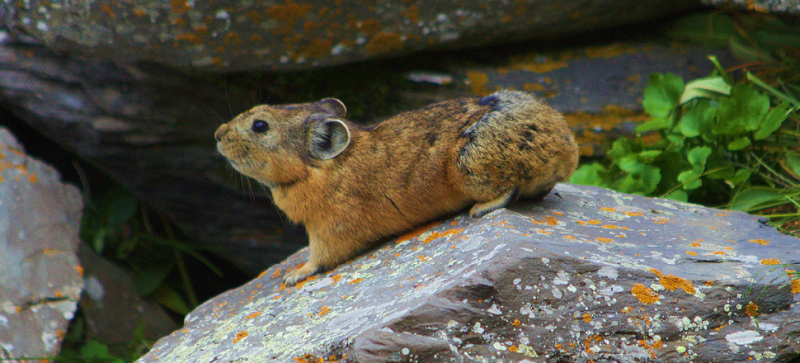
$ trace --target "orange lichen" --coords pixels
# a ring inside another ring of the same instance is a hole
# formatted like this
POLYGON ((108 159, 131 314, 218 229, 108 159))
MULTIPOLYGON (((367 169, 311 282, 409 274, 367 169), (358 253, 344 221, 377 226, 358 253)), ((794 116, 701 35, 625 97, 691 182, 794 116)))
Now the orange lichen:
POLYGON ((116 18, 116 16, 114 12, 112 10, 107 4, 103 4, 101 7, 102 11, 104 12, 112 19, 116 18))
POLYGON ((359 283, 363 281, 363 278, 359 278, 352 280, 347 283, 349 284, 355 284, 359 283))
POLYGON ((428 224, 424 225, 409 232, 399 237, 396 242, 401 243, 406 241, 411 240, 424 233, 434 227, 438 226, 441 222, 435 221, 428 224))
POLYGON ((698 256, 698 253, 697 253, 693 251, 686 251, 686 254, 693 256, 698 256))
POLYGON ((697 242, 693 242, 689 244, 691 245, 689 246, 694 247, 701 247, 701 244, 697 242))
POLYGON ((601 221, 597 220, 593 220, 595 219, 586 221, 586 223, 595 225, 603 223, 601 221))
POLYGON ((333 283, 335 283, 341 280, 344 277, 340 274, 335 275, 329 277, 335 282, 333 283))
POLYGON ((599 242, 606 243, 612 242, 614 240, 611 238, 602 237, 598 237, 595 239, 599 242))
POLYGON ((188 41, 197 44, 199 44, 203 42, 202 38, 193 33, 182 33, 184 34, 179 34, 176 38, 177 41, 188 41))
POLYGON ((247 337, 250 334, 246 331, 242 331, 238 332, 232 342, 235 343, 236 343, 247 337))
POLYGON ((745 309, 745 314, 750 317, 754 317, 758 315, 758 311, 759 307, 755 303, 751 301, 747 305, 745 309))
POLYGON ((619 229, 619 227, 614 225, 610 225, 609 224, 601 226, 601 228, 610 229, 619 229))
POLYGON ((643 216, 644 214, 641 212, 623 212, 623 214, 624 214, 631 217, 639 216, 643 216))
POLYGON ((727 254, 723 251, 712 251, 712 254, 715 255, 725 255, 727 254))
MULTIPOLYGON (((281 273, 281 272, 283 268, 278 268, 272 273, 271 277, 273 278, 277 278, 280 277, 281 273)), ((267 272, 266 270, 259 274, 258 278, 262 277, 267 272)))
POLYGON ((713 286, 715 285, 715 281, 709 281, 711 280, 705 282, 706 287, 707 286, 713 286))
POLYGON ((659 283, 665 288, 670 291, 674 291, 679 288, 683 290, 689 294, 695 294, 696 291, 691 281, 672 275, 664 275, 659 271, 657 269, 651 268, 650 271, 657 275, 660 279, 659 283))
POLYGON ((517 353, 518 352, 518 348, 512 345, 508 349, 509 352, 517 353))
POLYGON ((463 229, 451 229, 446 231, 440 232, 435 232, 431 233, 431 235, 425 238, 422 242, 424 244, 428 243, 432 241, 440 238, 444 238, 448 236, 453 236, 458 235, 461 231, 462 233, 463 229))
POLYGON ((315 39, 311 41, 311 44, 304 48, 301 52, 304 57, 319 58, 325 56, 329 54, 333 44, 333 41, 329 39, 315 39))
POLYGON ((512 323, 512 326, 517 327, 518 327, 522 324, 521 323, 519 319, 515 319, 512 323))
POLYGON ((399 34, 391 32, 382 32, 375 35, 364 47, 369 55, 385 53, 402 48, 403 44, 403 39, 399 34))
POLYGON ((474 94, 480 96, 484 96, 489 94, 492 92, 487 87, 488 79, 488 75, 483 72, 469 70, 466 73, 466 75, 469 80, 470 84, 470 88, 474 94))
POLYGON ((558 225, 558 222, 556 218, 549 216, 547 216, 545 217, 546 221, 545 223, 550 226, 554 226, 558 225))
POLYGON ((188 5, 186 0, 170 0, 170 4, 173 12, 177 14, 180 14, 185 12, 191 10, 191 7, 188 5))
POLYGON ((255 312, 250 314, 246 316, 245 316, 243 320, 252 319, 261 315, 263 313, 259 312, 255 312))
POLYGON ((750 239, 749 242, 760 244, 765 246, 769 244, 771 242, 766 240, 760 239, 750 239))
POLYGON ((583 315, 582 318, 583 321, 588 323, 592 321, 592 316, 589 314, 587 313, 583 315))
POLYGON ((82 276, 84 275, 84 268, 82 266, 78 265, 79 266, 75 266, 75 268, 79 275, 82 276))
POLYGON ((654 292, 651 288, 645 287, 643 284, 637 283, 633 285, 631 292, 641 303, 647 305, 658 302, 659 298, 658 294, 654 292))
POLYGON ((770 258, 768 259, 762 259, 760 263, 763 265, 776 265, 780 264, 780 261, 778 259, 774 258, 770 258))
POLYGON ((800 293, 800 278, 796 278, 791 281, 791 293, 794 294, 800 293))
POLYGON ((320 317, 325 315, 332 310, 330 309, 332 308, 325 306, 323 306, 320 310, 319 314, 317 315, 320 316, 320 317))
POLYGON ((416 259, 423 261, 421 262, 425 262, 425 261, 429 260, 429 258, 425 256, 421 255, 420 255, 416 257, 418 258, 416 259))
POLYGON ((547 235, 551 235, 552 233, 541 229, 537 229, 536 232, 536 233, 541 234, 547 235))
POLYGON ((543 91, 545 87, 541 84, 537 83, 525 83, 523 86, 523 90, 527 91, 528 92, 539 91, 543 91))
POLYGON ((615 208, 609 207, 601 207, 600 210, 605 211, 611 212, 615 212, 616 210, 615 208))
POLYGON ((570 235, 566 235, 562 237, 565 239, 576 239, 576 237, 570 235))
POLYGON ((664 218, 659 217, 657 218, 653 218, 653 222, 657 224, 659 224, 674 223, 674 221, 664 218))
POLYGON ((274 33, 279 34, 290 34, 294 28, 298 19, 306 15, 309 11, 313 10, 313 6, 309 4, 297 4, 292 0, 288 0, 282 5, 275 5, 265 10, 265 14, 275 20, 284 24, 280 27, 273 30, 274 33))

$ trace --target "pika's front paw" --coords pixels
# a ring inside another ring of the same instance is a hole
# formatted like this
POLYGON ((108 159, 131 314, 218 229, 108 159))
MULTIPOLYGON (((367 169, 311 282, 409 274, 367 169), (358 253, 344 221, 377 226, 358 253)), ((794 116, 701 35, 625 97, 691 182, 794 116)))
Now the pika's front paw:
POLYGON ((310 263, 305 263, 302 267, 287 273, 284 277, 284 283, 289 286, 293 285, 318 272, 318 268, 310 263))

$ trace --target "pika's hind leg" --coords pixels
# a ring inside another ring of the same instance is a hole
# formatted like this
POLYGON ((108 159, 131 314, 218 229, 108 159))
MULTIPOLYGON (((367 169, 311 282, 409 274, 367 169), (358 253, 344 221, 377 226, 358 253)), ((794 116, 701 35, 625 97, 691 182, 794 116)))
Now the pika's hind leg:
POLYGON ((523 189, 521 193, 521 197, 535 201, 539 201, 543 199, 551 192, 555 185, 555 181, 551 183, 548 183, 537 185, 529 190, 523 189))
POLYGON ((501 195, 500 197, 490 201, 476 204, 470 209, 470 216, 473 218, 479 218, 487 214, 500 208, 506 207, 508 204, 512 203, 518 199, 520 189, 518 187, 514 187, 513 189, 501 195))

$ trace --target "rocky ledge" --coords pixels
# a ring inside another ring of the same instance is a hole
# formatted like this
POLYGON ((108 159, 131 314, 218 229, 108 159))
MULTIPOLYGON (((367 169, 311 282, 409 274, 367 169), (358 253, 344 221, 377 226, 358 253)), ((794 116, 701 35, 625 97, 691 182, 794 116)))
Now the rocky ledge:
POLYGON ((795 271, 800 263, 799 240, 779 233, 765 222, 743 213, 717 210, 689 204, 623 194, 596 188, 561 184, 542 203, 522 202, 475 220, 460 214, 431 224, 387 242, 332 271, 294 286, 281 285, 281 274, 299 265, 308 255, 304 249, 251 282, 206 302, 187 317, 184 328, 162 339, 139 361, 226 362, 264 361, 287 362, 395 362, 525 361, 530 362, 676 362, 787 361, 800 356, 800 281, 795 271))

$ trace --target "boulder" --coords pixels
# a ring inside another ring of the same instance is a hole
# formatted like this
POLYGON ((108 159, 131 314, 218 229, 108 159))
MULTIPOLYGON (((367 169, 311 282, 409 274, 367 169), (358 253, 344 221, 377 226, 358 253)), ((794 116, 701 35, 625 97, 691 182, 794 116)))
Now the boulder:
MULTIPOLYGON (((629 135, 635 123, 644 119, 638 101, 650 72, 671 72, 688 77, 706 74, 712 65, 704 59, 706 48, 619 43, 553 52, 517 50, 473 50, 440 56, 437 63, 405 60, 392 63, 367 63, 307 74, 204 76, 187 74, 153 66, 133 66, 110 61, 90 60, 56 54, 29 38, 16 38, 0 30, 0 101, 26 123, 106 172, 145 203, 169 217, 182 231, 252 275, 303 247, 306 237, 301 229, 284 223, 262 188, 236 174, 214 148, 213 132, 219 125, 256 104, 311 101, 307 87, 318 91, 313 97, 339 97, 352 110, 374 107, 381 89, 391 89, 394 101, 406 110, 449 98, 480 95, 501 86, 534 92, 566 114, 581 140, 585 156, 602 152, 603 140, 609 136, 629 135), (450 85, 432 86, 403 80, 404 75, 412 79, 431 79, 425 68, 415 70, 411 64, 424 64, 432 70, 444 66, 450 85), (385 83, 384 78, 400 79, 401 85, 385 83), (588 82, 599 77, 599 69, 604 70, 602 81, 588 82), (465 59, 471 59, 472 66, 463 65, 465 59), (282 91, 273 88, 276 84, 286 87, 282 91)), ((716 52, 726 65, 732 63, 729 54, 716 52)), ((374 121, 376 117, 369 118, 361 114, 361 121, 374 121)))
POLYGON ((83 287, 82 270, 76 255, 83 204, 80 192, 73 186, 62 183, 58 172, 51 167, 26 155, 21 146, 5 128, 0 127, 0 360, 29 357, 34 358, 55 356, 59 351, 69 323, 73 316, 83 287))
POLYGON ((179 327, 166 310, 150 298, 143 298, 137 292, 129 272, 98 255, 86 243, 81 243, 78 255, 84 269, 85 289, 79 303, 82 315, 85 319, 88 337, 110 346, 125 346, 135 341, 137 328, 141 328, 143 339, 158 339, 179 327))
POLYGON ((728 9, 732 8, 765 13, 788 14, 796 15, 800 14, 800 0, 714 0, 701 0, 704 4, 713 6, 724 9, 728 9))
POLYGON ((18 2, 6 0, 0 8, 0 22, 14 31, 29 35, 43 42, 48 48, 61 52, 129 63, 138 61, 159 63, 186 70, 220 71, 308 69, 400 54, 431 48, 476 46, 492 42, 505 42, 524 39, 551 39, 578 32, 628 24, 678 13, 699 6, 697 0, 610 0, 553 2, 540 0, 500 1, 468 1, 444 3, 436 0, 380 1, 339 0, 334 2, 317 0, 253 1, 219 0, 212 2, 180 0, 165 1, 145 0, 119 2, 87 1, 79 4, 52 2, 18 2))
POLYGON ((785 362, 800 356, 800 288, 798 239, 780 234, 764 221, 743 213, 712 209, 685 203, 622 194, 598 188, 561 184, 541 202, 522 201, 476 220, 460 215, 435 222, 384 243, 333 270, 293 286, 281 285, 281 274, 298 266, 307 256, 305 249, 250 282, 208 301, 187 316, 184 328, 158 341, 138 363, 171 361, 212 362, 270 361, 275 362, 461 362, 465 361, 570 362, 785 362))

